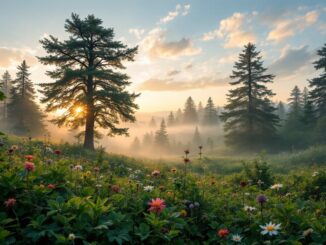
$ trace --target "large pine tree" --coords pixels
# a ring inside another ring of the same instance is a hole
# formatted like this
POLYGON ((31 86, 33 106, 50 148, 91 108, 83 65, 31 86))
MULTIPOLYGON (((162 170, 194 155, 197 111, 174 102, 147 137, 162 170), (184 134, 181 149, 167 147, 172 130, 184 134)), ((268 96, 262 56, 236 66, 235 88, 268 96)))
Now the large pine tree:
POLYGON ((302 95, 301 91, 297 85, 291 90, 290 96, 288 100, 289 104, 289 111, 288 116, 296 120, 300 120, 299 119, 302 115, 302 107, 303 103, 302 99, 302 95))
POLYGON ((275 113, 275 109, 270 99, 274 95, 272 91, 267 88, 265 84, 273 82, 274 75, 266 74, 267 69, 263 67, 263 62, 259 52, 256 49, 255 45, 248 43, 244 48, 243 52, 239 56, 239 61, 235 62, 234 69, 232 72, 230 85, 237 87, 230 90, 227 98, 228 102, 220 118, 225 122, 224 127, 226 134, 226 144, 248 150, 257 150, 268 147, 276 137, 276 127, 279 121, 279 117, 275 113))
POLYGON ((317 55, 319 56, 319 59, 313 63, 316 70, 320 70, 321 74, 317 77, 309 81, 309 87, 311 88, 310 93, 310 98, 316 110, 316 117, 319 119, 326 117, 326 44, 324 44, 324 45, 321 49, 317 51, 317 55))
POLYGON ((27 65, 25 61, 23 61, 22 64, 17 67, 18 71, 16 75, 16 79, 12 81, 12 86, 10 92, 10 102, 8 105, 8 122, 10 130, 14 133, 18 135, 26 135, 39 136, 44 134, 44 129, 43 118, 44 116, 41 112, 38 106, 34 100, 35 92, 33 84, 29 77, 31 75, 28 71, 29 67, 27 65))
POLYGON ((211 126, 215 125, 216 126, 218 122, 218 117, 217 110, 211 97, 210 96, 205 107, 204 112, 204 117, 203 122, 205 125, 209 125, 211 126))
POLYGON ((302 121, 306 127, 307 126, 309 128, 314 125, 315 121, 315 117, 314 108, 313 104, 309 97, 309 92, 307 88, 305 87, 303 91, 302 100, 303 105, 302 114, 302 121))
POLYGON ((128 75, 118 72, 119 69, 124 69, 123 61, 133 61, 138 48, 129 48, 119 41, 114 41, 114 32, 112 28, 106 28, 102 26, 102 20, 90 15, 83 20, 76 14, 72 14, 71 19, 66 20, 65 29, 69 35, 69 39, 62 41, 52 36, 45 38, 40 41, 48 55, 38 59, 44 64, 57 66, 55 70, 46 72, 50 77, 56 81, 42 84, 44 97, 42 102, 47 104, 46 111, 55 111, 62 108, 66 109, 67 112, 52 121, 60 126, 64 125, 74 128, 78 128, 84 126, 84 148, 94 150, 94 138, 97 127, 109 130, 108 135, 124 135, 128 134, 128 128, 117 127, 120 121, 135 122, 134 112, 139 107, 133 102, 138 95, 133 93, 129 93, 125 88, 130 84, 128 75), (77 109, 82 107, 82 113, 77 109))
POLYGON ((2 98, 3 102, 3 111, 2 116, 4 120, 2 121, 6 121, 7 115, 7 106, 9 97, 11 81, 12 81, 11 77, 8 71, 5 71, 5 72, 2 77, 0 81, 0 85, 1 89, 0 94, 0 98, 2 98))
POLYGON ((155 136, 155 145, 160 148, 160 149, 165 150, 168 148, 169 144, 169 140, 166 128, 166 125, 164 119, 161 121, 160 128, 160 129, 156 131, 155 136))
POLYGON ((196 124, 198 121, 198 117, 195 104, 191 96, 189 96, 185 104, 184 112, 183 115, 184 123, 189 124, 196 124))

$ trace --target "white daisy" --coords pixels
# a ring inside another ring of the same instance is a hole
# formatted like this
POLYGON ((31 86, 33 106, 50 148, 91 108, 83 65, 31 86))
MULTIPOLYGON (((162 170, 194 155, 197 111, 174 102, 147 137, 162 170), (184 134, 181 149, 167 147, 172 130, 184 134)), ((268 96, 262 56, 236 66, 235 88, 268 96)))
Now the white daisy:
POLYGON ((144 191, 149 192, 153 191, 154 187, 155 186, 153 186, 147 185, 149 186, 144 186, 144 191))
POLYGON ((75 165, 73 169, 78 171, 82 171, 83 169, 84 168, 80 165, 75 165))
POLYGON ((262 235, 266 235, 267 234, 271 236, 276 235, 279 233, 280 228, 281 224, 274 224, 271 222, 266 224, 265 225, 265 226, 260 225, 261 229, 262 229, 261 233, 262 235))
POLYGON ((312 175, 312 177, 316 177, 319 173, 320 172, 315 171, 312 175))
POLYGON ((231 240, 235 242, 241 242, 242 238, 239 234, 236 234, 232 236, 231 240))
POLYGON ((278 190, 281 189, 283 186, 283 184, 275 184, 273 185, 269 188, 278 190))
POLYGON ((248 212, 252 212, 256 210, 256 208, 251 206, 247 206, 247 204, 244 208, 245 211, 248 212))

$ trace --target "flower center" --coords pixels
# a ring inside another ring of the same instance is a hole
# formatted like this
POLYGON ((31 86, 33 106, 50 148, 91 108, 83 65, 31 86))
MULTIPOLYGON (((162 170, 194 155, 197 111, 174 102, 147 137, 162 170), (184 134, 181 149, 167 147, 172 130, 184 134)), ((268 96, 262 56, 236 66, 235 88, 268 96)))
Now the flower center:
POLYGON ((274 230, 274 226, 268 226, 265 228, 269 231, 273 231, 274 230))

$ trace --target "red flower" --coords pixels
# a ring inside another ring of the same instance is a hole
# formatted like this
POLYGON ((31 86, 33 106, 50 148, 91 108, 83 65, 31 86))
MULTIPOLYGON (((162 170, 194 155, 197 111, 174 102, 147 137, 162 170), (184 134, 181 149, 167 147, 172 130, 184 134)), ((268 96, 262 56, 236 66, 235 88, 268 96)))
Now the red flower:
POLYGON ((229 230, 225 228, 226 229, 222 229, 218 230, 218 237, 219 235, 222 239, 223 238, 229 235, 230 231, 229 230))
POLYGON ((59 150, 54 150, 54 154, 59 155, 61 154, 61 151, 59 150))
POLYGON ((150 212, 154 212, 158 214, 162 212, 165 208, 166 207, 165 205, 165 201, 163 199, 157 198, 156 199, 152 199, 148 204, 150 206, 148 210, 150 212))
POLYGON ((54 184, 48 184, 47 188, 48 187, 50 189, 55 189, 56 187, 56 185, 54 184))
POLYGON ((111 188, 112 192, 117 193, 121 192, 120 191, 120 187, 117 185, 112 185, 111 188))
POLYGON ((25 170, 30 171, 34 171, 35 170, 35 166, 34 163, 30 162, 25 162, 24 166, 25 170))
POLYGON ((31 155, 25 155, 25 158, 27 161, 31 161, 35 158, 31 155))
POLYGON ((246 187, 247 186, 247 182, 245 181, 240 181, 240 186, 242 187, 246 187))
POLYGON ((7 199, 4 203, 4 205, 7 207, 5 208, 10 208, 14 206, 16 203, 16 199, 14 198, 11 198, 7 199))

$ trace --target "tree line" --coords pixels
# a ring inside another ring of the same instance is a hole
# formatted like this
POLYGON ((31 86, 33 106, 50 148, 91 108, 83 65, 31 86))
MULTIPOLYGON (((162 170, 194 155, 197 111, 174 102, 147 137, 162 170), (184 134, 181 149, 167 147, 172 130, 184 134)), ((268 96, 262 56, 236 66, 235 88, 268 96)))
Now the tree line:
MULTIPOLYGON (((94 139, 101 136, 99 129, 106 129, 108 135, 128 135, 128 128, 120 127, 120 122, 135 122, 134 112, 139 108, 135 101, 139 94, 131 93, 126 89, 130 84, 128 75, 122 72, 124 68, 123 61, 133 61, 139 47, 130 48, 120 41, 114 40, 114 29, 103 27, 102 20, 90 14, 83 20, 76 14, 72 14, 70 19, 66 20, 64 28, 69 35, 68 39, 62 41, 51 35, 40 41, 47 55, 38 58, 41 63, 56 68, 47 71, 47 75, 52 78, 52 82, 40 84, 41 101, 45 106, 45 112, 55 112, 61 109, 65 109, 63 113, 54 117, 51 121, 59 126, 67 126, 76 130, 83 128, 78 134, 84 138, 84 148, 94 150, 94 139)), ((167 120, 168 125, 172 125, 180 120, 182 123, 215 125, 222 121, 225 133, 225 144, 236 148, 253 151, 275 148, 279 146, 286 146, 301 147, 298 142, 301 138, 300 134, 305 132, 307 141, 304 145, 309 144, 325 143, 326 115, 326 44, 317 51, 319 58, 314 64, 315 69, 321 72, 319 76, 309 80, 309 90, 301 92, 299 88, 293 88, 289 102, 289 110, 281 115, 282 105, 275 106, 272 99, 275 94, 266 86, 274 81, 275 76, 268 73, 268 69, 264 65, 260 53, 252 43, 248 43, 239 55, 239 59, 235 62, 231 75, 230 89, 227 96, 227 103, 219 115, 211 97, 204 108, 200 104, 197 109, 192 98, 188 97, 183 111, 179 110, 175 113, 171 112, 167 120)), ((20 135, 33 134, 37 135, 40 131, 44 131, 44 116, 35 101, 35 90, 31 81, 28 64, 24 61, 17 68, 16 78, 12 80, 8 72, 2 75, 1 83, 2 91, 0 99, 4 99, 2 114, 7 127, 13 132, 20 135)), ((161 121, 161 128, 165 126, 161 121)))

